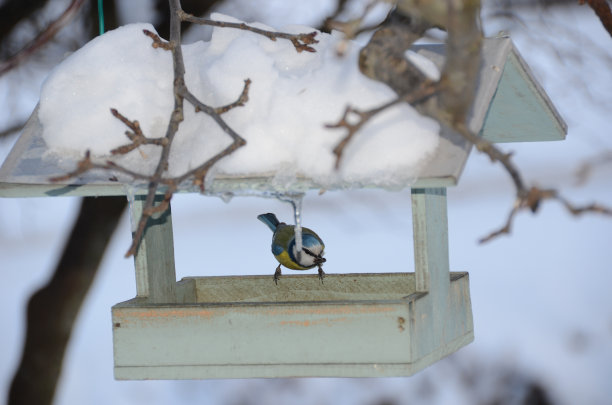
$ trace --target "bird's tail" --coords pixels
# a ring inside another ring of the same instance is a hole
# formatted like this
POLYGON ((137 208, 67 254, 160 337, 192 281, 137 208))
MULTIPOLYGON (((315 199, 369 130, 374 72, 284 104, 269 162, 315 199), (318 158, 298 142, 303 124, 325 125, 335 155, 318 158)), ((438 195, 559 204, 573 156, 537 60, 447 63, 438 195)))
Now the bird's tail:
POLYGON ((277 227, 280 223, 275 214, 271 213, 265 213, 267 214, 262 214, 257 217, 257 218, 268 226, 272 231, 273 232, 275 232, 277 227))

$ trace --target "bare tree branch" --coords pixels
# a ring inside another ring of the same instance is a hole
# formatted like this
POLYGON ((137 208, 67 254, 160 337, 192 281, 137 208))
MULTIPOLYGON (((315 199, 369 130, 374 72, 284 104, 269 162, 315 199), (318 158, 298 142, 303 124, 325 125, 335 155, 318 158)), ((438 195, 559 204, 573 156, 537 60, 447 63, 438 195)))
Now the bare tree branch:
POLYGON ((28 19, 34 14, 44 7, 50 0, 31 0, 27 1, 19 0, 4 0, 0 6, 0 41, 4 42, 10 37, 12 32, 19 24, 28 19))
POLYGON ((211 168, 220 160, 246 144, 245 140, 228 125, 222 117, 223 114, 237 107, 244 106, 247 101, 251 80, 246 78, 241 94, 234 102, 220 107, 212 107, 205 104, 189 91, 185 83, 185 70, 181 46, 181 21, 185 21, 215 26, 241 29, 254 32, 274 40, 278 38, 290 40, 298 51, 316 51, 310 45, 318 42, 315 38, 316 32, 305 34, 290 34, 263 30, 243 24, 228 23, 197 18, 185 13, 182 9, 179 0, 170 0, 170 41, 164 41, 157 34, 144 29, 143 34, 152 39, 152 47, 166 50, 172 52, 174 79, 174 108, 171 114, 165 136, 161 138, 149 138, 143 133, 138 121, 129 119, 115 109, 111 109, 111 114, 129 128, 125 134, 131 142, 114 149, 111 154, 126 154, 143 145, 154 145, 162 148, 154 173, 150 175, 140 173, 111 161, 100 163, 94 162, 88 151, 84 158, 78 162, 75 170, 65 175, 49 179, 53 181, 64 181, 79 176, 92 169, 112 170, 130 176, 134 179, 148 181, 147 193, 143 210, 126 257, 135 254, 149 219, 153 214, 166 210, 174 193, 183 182, 189 179, 204 193, 205 178, 211 168), (232 138, 233 142, 197 167, 175 177, 165 175, 168 170, 170 152, 174 138, 183 119, 184 100, 192 104, 197 112, 202 112, 210 116, 226 134, 232 138), (166 187, 165 197, 162 203, 158 205, 153 204, 161 184, 166 187))
POLYGON ((160 48, 166 50, 172 51, 173 45, 169 42, 164 41, 156 34, 148 30, 144 29, 143 32, 146 36, 150 37, 153 41, 152 47, 155 48, 160 48))
MULTIPOLYGON (((168 159, 174 137, 178 131, 179 126, 183 119, 183 97, 180 96, 179 91, 185 86, 185 82, 184 78, 185 70, 182 53, 181 42, 181 31, 180 22, 178 18, 178 13, 180 9, 180 0, 170 0, 170 6, 171 10, 170 39, 168 46, 163 48, 171 51, 173 60, 174 84, 174 108, 167 128, 165 137, 168 141, 163 145, 159 161, 154 173, 149 183, 147 195, 137 230, 133 237, 132 243, 126 254, 126 258, 135 254, 149 219, 152 214, 150 212, 154 206, 154 201, 162 174, 168 169, 168 159)), ((153 47, 158 47, 160 41, 153 39, 153 47)), ((150 35, 145 32, 145 35, 150 35)))
MULTIPOLYGON (((134 255, 144 232, 148 218, 156 212, 165 209, 178 185, 189 178, 193 177, 193 184, 199 187, 203 193, 205 185, 205 178, 210 168, 220 160, 246 144, 245 140, 241 137, 221 118, 222 114, 236 107, 242 106, 248 101, 248 92, 251 81, 246 79, 243 91, 236 101, 225 106, 214 108, 205 104, 189 91, 184 80, 185 71, 180 44, 180 20, 194 23, 247 30, 263 35, 273 40, 281 38, 290 40, 298 52, 304 51, 315 52, 314 48, 308 46, 318 42, 315 38, 317 32, 296 35, 263 30, 243 24, 228 23, 197 18, 186 13, 182 10, 179 0, 170 0, 171 15, 170 34, 170 40, 167 44, 156 35, 150 32, 144 33, 153 39, 153 47, 172 51, 174 66, 174 85, 175 107, 165 138, 165 143, 161 144, 162 151, 158 166, 150 179, 145 205, 136 231, 133 237, 133 242, 125 256, 134 255), (187 101, 193 105, 198 112, 203 112, 210 116, 233 141, 230 145, 199 166, 176 178, 164 178, 163 173, 167 170, 169 153, 173 139, 183 118, 183 100, 187 101), (166 184, 168 188, 164 202, 159 207, 154 207, 154 200, 159 184, 166 184)), ((135 138, 140 139, 135 128, 131 128, 135 138)), ((119 168, 126 174, 128 169, 119 168)), ((130 126, 130 122, 126 121, 126 125, 130 126)))
POLYGON ((528 208, 532 213, 536 213, 543 201, 548 200, 555 200, 561 203, 571 215, 578 216, 587 213, 598 213, 603 215, 612 216, 612 208, 606 207, 597 203, 593 203, 582 206, 575 205, 560 195, 558 191, 554 189, 541 189, 537 187, 531 187, 523 198, 517 198, 505 224, 500 228, 492 232, 488 235, 480 239, 478 243, 485 243, 501 235, 510 233, 512 222, 516 214, 521 210, 528 208))
POLYGON ((592 157, 587 161, 581 164, 576 174, 577 180, 577 184, 581 185, 587 182, 587 181, 594 169, 598 167, 603 165, 612 163, 612 150, 608 150, 597 155, 592 157))
POLYGON ((0 76, 1 76, 17 66, 36 52, 49 41, 65 26, 73 19, 85 2, 85 0, 73 0, 71 3, 58 19, 48 25, 46 29, 42 32, 32 41, 16 54, 7 60, 0 63, 0 76))
POLYGON ((15 124, 1 131, 0 132, 0 139, 7 137, 19 131, 24 127, 25 123, 26 122, 22 122, 15 124))
POLYGON ((197 24, 213 26, 225 28, 234 28, 253 32, 264 36, 274 41, 278 38, 290 40, 298 52, 306 51, 311 52, 315 52, 314 48, 310 46, 319 42, 315 38, 317 34, 316 31, 309 33, 295 34, 291 34, 280 32, 274 32, 250 26, 244 23, 235 23, 211 20, 203 18, 199 18, 180 10, 178 14, 182 21, 185 21, 197 24))
POLYGON ((454 125, 454 129, 462 135, 466 139, 472 143, 479 151, 488 155, 492 162, 499 162, 505 169, 513 181, 517 198, 524 198, 527 192, 521 174, 519 170, 512 161, 512 154, 503 152, 493 144, 487 140, 471 132, 464 123, 454 125))
POLYGON ((340 15, 345 9, 348 2, 348 0, 338 0, 337 3, 336 8, 332 14, 331 12, 331 15, 327 17, 325 23, 324 21, 324 26, 329 32, 330 28, 328 25, 328 22, 336 21, 340 15))
POLYGON ((81 175, 94 168, 94 164, 91 159, 91 155, 89 149, 86 153, 84 158, 77 162, 77 168, 74 170, 64 175, 49 178, 49 182, 60 182, 69 180, 69 179, 78 177, 81 175))
POLYGON ((324 26, 328 31, 335 30, 343 32, 346 40, 354 39, 355 38, 362 33, 372 31, 381 25, 377 24, 370 26, 363 26, 366 17, 371 11, 381 0, 371 0, 365 7, 361 14, 352 20, 344 21, 337 20, 339 14, 342 12, 346 2, 339 2, 336 12, 325 20, 324 26))
POLYGON ((503 152, 490 142, 471 132, 466 124, 466 116, 473 103, 477 78, 480 66, 480 56, 482 41, 479 18, 480 4, 478 0, 467 0, 451 2, 436 0, 425 2, 418 0, 399 0, 398 9, 406 14, 407 20, 399 23, 391 19, 373 35, 369 43, 361 50, 359 63, 361 71, 367 76, 387 84, 398 94, 411 94, 416 97, 401 97, 392 102, 370 111, 363 112, 348 106, 339 122, 328 127, 347 129, 347 134, 333 150, 337 157, 336 167, 338 167, 343 151, 347 144, 372 116, 400 101, 405 101, 415 105, 420 112, 448 125, 470 142, 481 152, 487 154, 492 161, 500 163, 513 181, 516 199, 504 226, 481 239, 481 243, 491 240, 510 231, 513 219, 520 210, 529 209, 535 213, 543 200, 552 199, 559 201, 573 215, 591 212, 610 215, 612 210, 596 203, 581 207, 573 204, 561 196, 556 189, 527 188, 519 170, 513 162, 511 154, 503 152), (446 58, 440 81, 427 87, 436 94, 420 93, 428 79, 404 57, 405 51, 432 26, 444 27, 448 32, 446 58), (350 118, 357 116, 357 123, 350 123, 350 118))
MULTIPOLYGON (((200 187, 201 191, 204 191, 204 179, 209 170, 217 161, 230 154, 237 149, 245 145, 246 141, 235 132, 221 117, 216 108, 209 107, 197 99, 197 98, 184 87, 184 93, 182 93, 186 100, 196 107, 197 111, 203 111, 216 121, 217 124, 233 139, 233 143, 201 165, 177 178, 179 184, 184 180, 192 176, 194 177, 194 184, 200 187)), ((244 90, 238 100, 230 105, 236 106, 245 104, 243 100, 248 99, 248 89, 250 84, 250 80, 246 78, 244 90)), ((218 108, 223 112, 228 111, 228 106, 218 108)))
POLYGON ((126 118, 115 109, 111 107, 111 114, 121 121, 133 131, 126 131, 125 135, 133 142, 116 148, 110 151, 112 155, 121 154, 126 154, 142 145, 152 144, 153 145, 164 146, 167 142, 167 138, 148 138, 143 134, 138 121, 137 120, 131 121, 126 118))
POLYGON ((606 0, 579 0, 579 4, 583 5, 586 3, 591 7, 598 17, 601 22, 603 26, 612 37, 612 11, 609 4, 606 0))
POLYGON ((514 217, 521 208, 521 201, 517 199, 514 204, 507 218, 506 222, 500 229, 493 231, 489 234, 478 241, 482 244, 485 243, 504 234, 510 234, 512 224, 514 217))
MULTIPOLYGON (((226 113, 232 109, 237 107, 244 106, 248 99, 248 94, 250 87, 251 83, 251 79, 245 79, 245 84, 242 92, 238 99, 234 102, 225 106, 215 108, 215 113, 219 115, 226 113)), ((199 111, 198 107, 196 105, 196 111, 199 111)))
POLYGON ((347 129, 347 133, 343 139, 334 147, 333 152, 336 156, 335 169, 339 168, 341 160, 344 150, 350 141, 363 126, 373 117, 382 111, 400 103, 405 102, 410 104, 422 102, 437 92, 439 88, 436 82, 425 81, 406 95, 397 98, 391 101, 373 109, 365 111, 361 111, 347 105, 342 118, 335 124, 327 124, 326 128, 343 128, 347 129), (356 116, 359 121, 352 123, 351 116, 356 116))
MULTIPOLYGON (((158 22, 155 25, 156 30, 162 38, 169 38, 170 26, 170 8, 168 0, 153 0, 154 8, 158 22)), ((191 14, 198 16, 204 15, 211 10, 213 10, 217 4, 221 3, 225 0, 181 0, 181 4, 184 9, 189 10, 191 14)), ((193 25, 186 22, 181 25, 182 32, 185 33, 193 25)))

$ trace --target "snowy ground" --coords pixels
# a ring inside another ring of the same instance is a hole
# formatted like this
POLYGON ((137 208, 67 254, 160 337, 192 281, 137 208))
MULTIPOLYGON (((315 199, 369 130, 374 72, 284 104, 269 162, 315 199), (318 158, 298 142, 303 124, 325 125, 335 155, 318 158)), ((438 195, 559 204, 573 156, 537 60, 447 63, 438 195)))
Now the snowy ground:
MULTIPOLYGON (((110 306, 135 294, 132 262, 121 258, 129 243, 129 220, 124 217, 80 316, 67 355, 56 404, 152 404, 279 403, 353 404, 398 403, 472 404, 519 398, 527 381, 542 385, 556 404, 606 404, 612 397, 612 299, 609 292, 612 284, 612 221, 596 215, 573 218, 555 203, 546 203, 536 217, 524 213, 517 218, 512 235, 479 247, 477 239, 502 223, 511 205, 512 187, 504 172, 476 154, 471 157, 459 187, 449 190, 450 259, 452 269, 470 272, 476 340, 471 345, 411 378, 365 379, 233 380, 118 382, 113 380, 110 306)), ((528 16, 512 37, 570 126, 568 137, 563 143, 508 145, 533 182, 562 187, 566 196, 585 204, 593 199, 612 204, 611 169, 609 165, 596 172, 585 186, 575 187, 573 174, 578 163, 611 146, 606 112, 612 108, 609 86, 610 56, 586 49, 593 41, 602 49, 609 49, 611 38, 602 30, 589 9, 576 7, 574 11, 549 18, 557 23, 531 25, 528 16), (558 34, 559 20, 571 26, 574 21, 585 37, 574 33, 571 44, 577 56, 558 59, 542 38, 558 34), (536 35, 537 41, 526 36, 525 31, 536 35)), ((327 272, 380 271, 402 271, 412 258, 409 192, 355 191, 307 195, 304 205, 303 225, 314 228, 326 241, 327 272)), ((0 341, 0 392, 5 395, 19 357, 23 335, 25 303, 30 293, 48 278, 74 217, 77 199, 0 199, 0 256, 2 260, 2 330, 0 341)), ((272 274, 276 263, 269 252, 269 231, 254 217, 269 210, 288 220, 291 216, 290 205, 271 200, 238 197, 227 204, 217 199, 182 195, 172 201, 178 276, 217 274, 272 274), (241 261, 230 249, 241 249, 241 257, 250 257, 248 264, 241 261)))

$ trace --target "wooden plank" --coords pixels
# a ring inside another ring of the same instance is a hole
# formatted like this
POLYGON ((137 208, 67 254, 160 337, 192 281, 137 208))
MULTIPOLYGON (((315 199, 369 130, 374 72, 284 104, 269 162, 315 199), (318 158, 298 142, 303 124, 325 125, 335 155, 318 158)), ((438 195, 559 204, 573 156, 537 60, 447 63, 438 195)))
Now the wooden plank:
MULTIPOLYGON (((134 258, 136 275, 137 296, 148 300, 153 303, 176 303, 176 275, 175 270, 171 210, 170 205, 167 210, 150 218, 144 234, 134 258)), ((145 203, 145 196, 139 195, 129 204, 133 223, 137 223, 145 203)), ((157 204, 163 200, 163 196, 157 196, 157 204)))
MULTIPOLYGON (((473 132, 481 132, 484 138, 497 142, 562 139, 566 131, 566 126, 508 37, 486 39, 483 44, 483 63, 475 100, 468 123, 473 132)), ((125 191, 120 183, 132 181, 118 173, 114 174, 121 180, 117 182, 109 181, 109 173, 101 171, 90 172, 67 184, 49 184, 49 177, 64 174, 69 171, 66 164, 45 155, 47 149, 42 136, 42 128, 35 110, 6 161, 0 170, 0 196, 13 197, 88 195, 124 195, 125 191)), ((439 147, 433 159, 425 165, 419 178, 415 183, 404 185, 422 188, 448 187, 457 184, 472 146, 460 136, 449 129, 442 127, 439 147)), ((257 191, 284 191, 274 180, 274 173, 253 173, 247 176, 217 176, 207 189, 207 193, 257 191)), ((415 50, 429 58, 440 67, 444 61, 444 45, 416 45, 415 50)), ((325 188, 306 177, 302 177, 290 186, 292 192, 325 188)), ((199 192, 188 184, 181 187, 184 192, 199 192)), ((336 185, 339 190, 356 186, 349 183, 336 185)), ((369 187, 366 183, 359 187, 369 187)))
POLYGON ((412 204, 414 255, 416 279, 416 291, 428 293, 420 302, 416 317, 412 320, 415 337, 413 350, 422 356, 434 351, 445 343, 446 336, 454 335, 446 330, 446 321, 449 316, 448 307, 450 280, 448 249, 448 234, 446 192, 445 187, 436 189, 412 189, 412 204))
POLYGON ((356 377, 402 377, 411 376, 437 361, 460 349, 473 341, 473 334, 457 337, 448 344, 422 358, 418 359, 411 363, 372 363, 362 364, 358 363, 324 364, 247 364, 236 365, 228 364, 202 365, 128 366, 116 366, 114 370, 115 380, 163 380, 253 378, 284 378, 307 377, 356 377))
MULTIPOLYGON (((453 337, 469 337, 470 339, 465 344, 471 342, 474 337, 474 327, 469 285, 469 275, 466 273, 451 273, 451 279, 448 298, 447 316, 443 330, 446 336, 444 345, 453 345, 453 337), (455 282, 458 280, 453 278, 454 274, 462 278, 462 282, 455 282)), ((458 347, 453 350, 449 347, 449 354, 459 349, 458 347)))
MULTIPOLYGON (((309 291, 321 290, 321 300, 299 301, 304 292, 297 291, 287 299, 295 301, 276 301, 284 294, 272 295, 268 301, 262 301, 259 294, 251 294, 251 290, 276 288, 268 276, 201 277, 184 280, 183 285, 195 282, 206 288, 231 285, 235 287, 234 292, 223 292, 216 298, 219 302, 201 302, 211 300, 210 295, 197 297, 197 302, 171 305, 146 303, 138 298, 113 306, 113 332, 116 379, 141 379, 232 378, 309 376, 389 376, 410 375, 471 341, 474 330, 462 330, 459 334, 445 336, 444 343, 430 352, 420 354, 414 351, 412 341, 421 337, 412 330, 419 313, 419 304, 426 298, 425 294, 409 294, 400 299, 389 299, 389 289, 393 297, 413 291, 414 273, 388 273, 384 274, 330 274, 322 286, 315 277, 293 275, 281 278, 291 292, 294 287, 309 283, 309 291), (234 303, 222 302, 228 294, 234 303), (388 286, 394 283, 400 284, 395 289, 388 286)), ((452 311, 471 311, 469 302, 465 303, 466 292, 469 301, 469 285, 467 273, 452 273, 453 293, 459 295, 450 299, 458 304, 452 311)))
POLYGON ((58 185, 37 183, 14 183, 0 182, 0 197, 9 198, 55 197, 94 196, 120 196, 125 195, 125 190, 123 185, 119 184, 100 184, 78 185, 70 185, 62 184, 58 185))
POLYGON ((175 287, 176 297, 176 303, 192 303, 196 302, 196 296, 197 298, 196 289, 196 281, 192 278, 184 278, 176 283, 176 289, 175 287))
POLYGON ((567 126, 544 91, 538 83, 533 74, 514 46, 512 46, 505 63, 502 76, 495 95, 490 105, 487 117, 482 128, 482 136, 492 142, 527 142, 564 140, 567 132, 567 126))
POLYGON ((126 380, 217 379, 240 378, 284 378, 307 377, 401 377, 411 376, 444 357, 458 350, 473 341, 473 334, 456 338, 446 346, 439 348, 425 357, 418 359, 412 363, 371 363, 365 364, 353 363, 333 364, 329 363, 321 364, 258 364, 224 365, 226 364, 189 366, 183 365, 145 366, 116 366, 114 370, 115 380, 126 380))
POLYGON ((174 306, 150 308, 125 308, 114 312, 115 335, 126 340, 115 351, 121 360, 117 366, 193 365, 210 364, 292 364, 309 363, 314 364, 350 362, 355 363, 381 362, 390 363, 411 362, 409 337, 406 326, 400 329, 400 319, 409 319, 408 306, 391 303, 374 303, 354 304, 332 303, 306 304, 291 304, 261 305, 240 305, 174 306))
POLYGON ((411 193, 412 201, 413 234, 414 246, 416 282, 416 290, 424 292, 438 291, 444 295, 448 289, 449 279, 448 234, 446 192, 446 188, 424 189, 413 188, 411 193))
MULTIPOLYGON (((474 105, 469 114, 468 125, 471 130, 477 133, 480 131, 486 118, 487 111, 493 98, 503 71, 503 67, 509 52, 512 46, 511 40, 506 37, 487 38, 483 41, 482 50, 482 64, 480 74, 475 93, 474 105)), ((445 57, 445 50, 446 46, 443 44, 419 44, 411 48, 431 60, 436 64, 439 69, 443 68, 445 57)))
POLYGON ((415 273, 395 273, 391 274, 373 273, 336 274, 327 274, 322 285, 315 271, 315 274, 292 274, 283 275, 277 285, 273 281, 272 275, 268 276, 241 276, 239 281, 235 276, 198 277, 188 279, 195 281, 196 303, 229 303, 288 302, 366 300, 396 300, 405 299, 416 292, 415 287, 415 273))
MULTIPOLYGON (((66 184, 57 185, 48 183, 48 177, 65 174, 68 170, 53 159, 42 157, 47 149, 42 138, 42 129, 35 109, 18 142, 0 171, 0 196, 11 197, 26 196, 119 195, 126 194, 122 185, 109 180, 109 173, 100 171, 87 173, 78 179, 66 184)), ((497 109, 503 107, 503 94, 497 94, 498 102, 493 110, 490 107, 506 62, 508 53, 513 49, 510 39, 506 38, 486 39, 483 46, 483 66, 476 93, 476 100, 470 116, 469 125, 474 132, 479 132, 488 114, 492 117, 498 116, 497 109)), ((429 187, 447 187, 457 184, 470 151, 471 146, 465 139, 448 128, 442 127, 440 144, 434 158, 426 164, 415 183, 404 185, 422 188, 429 187)), ((247 176, 228 176, 218 175, 208 188, 207 193, 257 191, 285 191, 274 182, 274 173, 254 173, 247 176)), ((429 58, 441 67, 444 62, 444 45, 418 45, 413 49, 429 58)), ((301 177, 290 186, 292 192, 325 188, 306 177, 301 177)), ((200 192, 187 184, 180 188, 186 192, 200 192)), ((536 133, 520 128, 522 135, 538 137, 536 133)), ((501 124, 497 124, 483 131, 483 136, 489 138, 489 129, 495 130, 501 124)), ((355 186, 348 183, 338 185, 338 189, 350 188, 355 186)), ((115 173, 121 182, 130 182, 129 178, 122 178, 121 174, 115 173)), ((520 84, 520 79, 531 78, 527 75, 518 77, 520 84)), ((540 87, 533 87, 538 91, 543 92, 540 87)), ((552 108, 552 104, 548 103, 544 106, 552 108)), ((370 187, 360 183, 358 187, 370 187)), ((512 102, 513 93, 509 97, 512 102)))
MULTIPOLYGON (((131 179, 122 174, 96 170, 84 174, 68 182, 58 183, 51 183, 48 178, 64 175, 75 167, 66 164, 60 165, 55 159, 46 155, 47 148, 42 137, 42 128, 35 110, 20 135, 19 139, 0 169, 0 197, 43 197, 74 196, 103 196, 126 195, 125 184, 129 184, 131 179), (110 181, 111 176, 116 176, 120 181, 110 181)), ((417 182, 420 187, 429 187, 448 186, 456 184, 468 154, 470 146, 460 137, 448 129, 443 129, 436 157, 426 166, 417 182)), ((275 182, 275 173, 254 173, 249 175, 239 176, 218 174, 207 188, 206 194, 233 192, 239 194, 246 191, 277 192, 289 191, 296 192, 326 188, 309 178, 302 176, 290 185, 292 190, 285 190, 275 182)), ((193 187, 189 182, 181 186, 181 192, 200 192, 199 188, 193 187)), ((350 182, 338 184, 339 189, 354 188, 350 182)), ((361 188, 369 185, 360 183, 361 188)))
MULTIPOLYGON (((562 139, 568 129, 508 37, 486 39, 483 46, 483 66, 476 93, 476 100, 469 119, 469 127, 476 132, 481 132, 483 137, 495 142, 533 141, 562 139)), ((99 172, 88 173, 70 184, 57 185, 48 183, 48 177, 64 174, 67 170, 58 166, 52 159, 43 161, 41 157, 46 149, 41 136, 42 130, 35 109, 15 147, 0 171, 0 196, 9 197, 76 195, 120 195, 125 193, 121 185, 108 181, 109 173, 99 172)), ((447 128, 442 128, 440 146, 436 155, 425 167, 414 187, 445 187, 457 184, 472 145, 447 128)), ((273 183, 274 174, 261 173, 247 177, 218 176, 209 188, 209 192, 239 191, 244 190, 279 191, 273 183)), ((413 48, 441 66, 443 62, 444 45, 420 45, 413 48)), ((320 184, 305 178, 292 185, 293 191, 323 188, 320 184)), ((337 188, 348 188, 351 184, 342 184, 337 188)), ((185 191, 194 191, 187 187, 185 191)))

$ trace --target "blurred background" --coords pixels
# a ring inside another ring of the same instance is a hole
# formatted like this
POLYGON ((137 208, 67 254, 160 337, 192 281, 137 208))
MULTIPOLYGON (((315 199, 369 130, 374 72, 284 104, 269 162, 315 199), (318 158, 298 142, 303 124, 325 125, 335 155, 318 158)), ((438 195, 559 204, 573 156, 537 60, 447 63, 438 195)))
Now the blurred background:
MULTIPOLYGON (((306 379, 171 381, 114 381, 110 306, 135 296, 133 261, 122 257, 131 241, 129 219, 124 212, 81 309, 68 346, 54 404, 125 404, 365 404, 612 404, 612 264, 612 219, 594 213, 574 218, 557 202, 545 202, 536 215, 519 213, 510 234, 480 246, 477 240, 503 224, 512 205, 514 189, 505 171, 474 151, 458 186, 448 190, 450 262, 453 271, 469 271, 476 339, 472 344, 412 377, 375 379, 306 379)), ((530 184, 558 188, 566 198, 581 205, 595 201, 612 206, 612 145, 609 117, 612 107, 612 39, 592 10, 573 1, 484 1, 482 20, 486 36, 507 32, 570 128, 563 142, 501 145, 510 152, 530 184)), ((2 331, 0 335, 0 395, 6 396, 21 355, 25 334, 26 304, 31 294, 50 278, 79 209, 79 198, 0 199, 0 290, 2 331)), ((302 224, 316 230, 326 242, 327 273, 413 271, 410 191, 359 190, 305 195, 302 224)), ((239 196, 226 203, 218 198, 179 194, 172 200, 177 277, 232 274, 272 274, 276 264, 269 250, 269 232, 255 217, 262 212, 276 212, 281 220, 291 220, 292 206, 281 201, 239 196), (241 255, 229 253, 238 247, 241 255)), ((8 155, 20 129, 38 101, 40 86, 51 68, 98 33, 96 2, 90 0, 54 39, 19 66, 0 76, 0 162, 8 155)), ((297 23, 318 27, 337 8, 337 1, 230 0, 214 2, 183 2, 186 11, 199 6, 219 11, 247 21, 259 21, 275 27, 297 23)), ((15 26, 0 23, 0 59, 6 60, 71 5, 69 0, 40 1, 40 6, 24 11, 27 2, 0 1, 0 21, 7 16, 12 4, 19 3, 24 16, 15 26)), ((164 0, 105 1, 108 28, 133 22, 153 22, 162 36, 167 22, 164 0)), ((185 41, 206 40, 207 30, 189 30, 185 41)))

